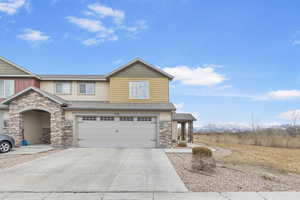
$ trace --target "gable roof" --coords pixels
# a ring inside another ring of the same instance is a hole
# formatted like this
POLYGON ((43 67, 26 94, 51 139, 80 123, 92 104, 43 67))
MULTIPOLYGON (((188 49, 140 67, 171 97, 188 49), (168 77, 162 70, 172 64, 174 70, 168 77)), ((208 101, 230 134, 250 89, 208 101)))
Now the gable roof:
POLYGON ((146 67, 148 67, 153 70, 172 80, 174 77, 166 72, 157 67, 154 67, 156 66, 150 64, 139 58, 137 58, 124 65, 118 68, 105 76, 107 78, 108 78, 127 68, 131 66, 133 64, 139 62, 143 63, 146 67))
POLYGON ((56 74, 58 75, 52 74, 54 75, 40 75, 38 76, 42 79, 40 80, 54 80, 58 81, 63 80, 72 80, 89 81, 106 81, 105 75, 78 75, 56 74))
POLYGON ((173 115, 172 120, 175 121, 196 121, 196 119, 192 114, 188 113, 173 113, 173 115))
POLYGON ((34 74, 28 70, 24 68, 19 65, 16 64, 11 61, 10 61, 7 59, 0 56, 0 60, 19 70, 25 73, 24 75, 0 75, 1 76, 7 76, 5 77, 13 76, 30 77, 34 77, 39 79, 39 76, 38 76, 34 74))
POLYGON ((67 102, 63 99, 57 96, 44 91, 39 89, 39 88, 34 87, 30 87, 28 88, 27 88, 21 91, 1 102, 2 104, 6 105, 13 100, 18 97, 32 90, 48 98, 61 105, 67 105, 67 102))

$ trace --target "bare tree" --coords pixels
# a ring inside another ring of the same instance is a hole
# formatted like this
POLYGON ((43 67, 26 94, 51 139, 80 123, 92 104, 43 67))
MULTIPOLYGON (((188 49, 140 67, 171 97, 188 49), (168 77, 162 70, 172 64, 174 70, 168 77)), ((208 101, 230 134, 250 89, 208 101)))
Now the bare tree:
POLYGON ((291 121, 291 125, 294 127, 298 126, 297 125, 297 123, 300 118, 300 112, 298 110, 294 110, 296 111, 291 112, 290 119, 291 121))

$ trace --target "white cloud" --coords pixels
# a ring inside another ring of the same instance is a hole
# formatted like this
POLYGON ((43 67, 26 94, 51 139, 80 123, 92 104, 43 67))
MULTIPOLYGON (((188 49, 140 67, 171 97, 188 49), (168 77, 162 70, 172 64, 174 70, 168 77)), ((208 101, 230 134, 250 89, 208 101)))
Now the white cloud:
POLYGON ((0 12, 3 12, 9 15, 13 15, 13 14, 17 13, 18 10, 25 5, 26 1, 27 0, 5 0, 1 2, 0 3, 0 12))
POLYGON ((234 87, 231 85, 224 85, 222 86, 216 87, 215 89, 219 90, 223 90, 234 87))
POLYGON ((300 40, 293 40, 292 43, 292 45, 300 45, 300 40))
POLYGON ((289 120, 299 120, 300 118, 300 111, 299 109, 297 110, 292 110, 285 112, 279 114, 278 117, 279 118, 289 120))
POLYGON ((178 103, 176 104, 175 102, 174 106, 176 107, 177 112, 181 112, 184 106, 184 105, 183 101, 182 103, 178 103))
POLYGON ((81 28, 86 30, 90 32, 96 32, 106 30, 106 28, 102 23, 101 21, 97 20, 93 20, 85 18, 79 18, 71 16, 66 17, 66 18, 69 22, 74 24, 81 28))
POLYGON ((124 60, 122 59, 118 59, 113 62, 115 64, 119 64, 124 63, 124 60))
POLYGON ((112 18, 114 22, 119 24, 122 23, 125 17, 125 13, 121 10, 114 9, 110 7, 102 5, 98 3, 94 3, 96 4, 92 4, 88 5, 88 9, 89 9, 100 16, 101 18, 105 18, 110 17, 112 18))
POLYGON ((258 97, 255 98, 255 100, 283 100, 296 99, 300 98, 300 90, 275 90, 277 91, 272 91, 268 93, 265 95, 258 97))
POLYGON ((101 44, 99 43, 108 42, 113 42, 118 40, 118 36, 114 35, 111 36, 103 38, 99 38, 99 37, 92 38, 82 41, 82 44, 86 46, 95 46, 101 44))
POLYGON ((35 43, 49 40, 50 38, 51 37, 47 35, 40 31, 31 29, 25 29, 23 33, 17 36, 20 39, 30 42, 35 43))
POLYGON ((87 38, 81 41, 83 45, 88 46, 94 46, 104 42, 110 42, 119 40, 120 34, 128 33, 128 35, 133 37, 148 27, 145 20, 138 20, 130 27, 126 26, 124 21, 125 17, 125 12, 121 10, 114 9, 110 7, 102 5, 98 3, 94 3, 96 4, 91 4, 87 6, 88 10, 84 10, 82 13, 86 16, 82 18, 71 16, 65 17, 69 22, 75 24, 82 29, 94 33, 90 38, 87 38), (104 18, 112 19, 112 21, 105 20, 104 18))
POLYGON ((222 83, 226 80, 227 80, 225 76, 216 72, 214 68, 207 65, 204 67, 200 67, 194 68, 187 66, 182 65, 184 66, 180 66, 164 68, 165 71, 175 76, 175 79, 185 85, 190 85, 207 86, 211 86, 222 83))
POLYGON ((147 23, 145 20, 137 20, 134 24, 133 26, 125 27, 127 31, 132 32, 130 33, 136 34, 140 32, 140 31, 148 28, 147 23))

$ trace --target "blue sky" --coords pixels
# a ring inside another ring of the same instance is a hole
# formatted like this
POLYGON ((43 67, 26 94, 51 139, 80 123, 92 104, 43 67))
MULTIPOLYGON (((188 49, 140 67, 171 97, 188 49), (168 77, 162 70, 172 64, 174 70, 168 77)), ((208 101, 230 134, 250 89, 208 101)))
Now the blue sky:
POLYGON ((150 0, 49 0, 45 1, 31 0, 0 0, 0 55, 9 59, 27 68, 35 73, 46 74, 104 74, 134 58, 139 57, 166 70, 178 77, 171 84, 171 101, 177 105, 180 111, 194 113, 199 119, 198 125, 217 123, 249 124, 253 115, 255 123, 262 125, 266 124, 287 123, 299 113, 300 89, 300 16, 299 12, 300 2, 296 0, 287 2, 279 0, 267 1, 256 0, 246 1, 231 0, 227 1, 169 0, 154 1, 150 0))

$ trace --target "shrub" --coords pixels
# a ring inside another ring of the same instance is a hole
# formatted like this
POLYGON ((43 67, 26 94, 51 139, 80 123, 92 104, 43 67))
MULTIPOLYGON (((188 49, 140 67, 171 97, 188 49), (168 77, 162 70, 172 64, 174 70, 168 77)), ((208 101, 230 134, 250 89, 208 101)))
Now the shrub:
POLYGON ((206 147, 193 147, 192 150, 193 155, 198 155, 202 157, 212 157, 212 150, 206 147))
POLYGON ((178 146, 179 147, 187 147, 187 142, 185 141, 179 141, 178 146))
POLYGON ((198 155, 193 155, 192 157, 191 164, 191 168, 194 170, 198 170, 208 172, 214 172, 216 167, 216 162, 214 158, 212 157, 202 157, 198 155))

